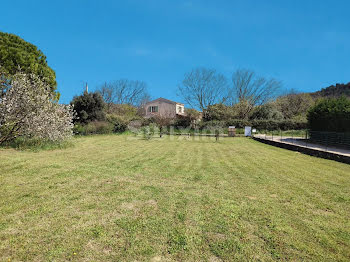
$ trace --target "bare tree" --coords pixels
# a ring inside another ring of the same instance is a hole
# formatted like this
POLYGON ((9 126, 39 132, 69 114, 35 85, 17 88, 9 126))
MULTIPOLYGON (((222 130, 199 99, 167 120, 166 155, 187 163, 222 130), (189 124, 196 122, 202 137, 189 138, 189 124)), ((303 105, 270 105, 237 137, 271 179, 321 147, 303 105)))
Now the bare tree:
POLYGON ((108 106, 109 107, 114 101, 116 96, 115 95, 114 89, 112 84, 106 82, 101 86, 99 87, 98 91, 102 96, 105 102, 108 106))
POLYGON ((121 79, 116 81, 108 83, 104 83, 99 89, 98 87, 98 93, 99 91, 110 109, 111 104, 126 104, 135 106, 139 106, 145 99, 148 95, 146 83, 141 81, 136 81, 125 79, 121 79))
POLYGON ((137 107, 137 109, 138 115, 143 116, 147 115, 146 114, 145 105, 152 100, 150 95, 147 93, 145 93, 141 98, 139 103, 137 107))
POLYGON ((221 74, 217 73, 215 69, 199 68, 195 68, 190 72, 186 74, 184 79, 179 87, 179 95, 192 107, 201 109, 203 111, 209 106, 223 101, 223 95, 227 86, 227 81, 225 77, 221 74))
POLYGON ((255 106, 264 104, 268 102, 277 96, 279 91, 281 88, 281 83, 273 78, 267 79, 263 77, 257 76, 254 72, 249 70, 240 69, 233 73, 232 80, 233 86, 229 91, 227 96, 225 100, 225 104, 230 105, 235 105, 237 109, 239 109, 239 114, 241 118, 246 118, 254 107, 255 106))

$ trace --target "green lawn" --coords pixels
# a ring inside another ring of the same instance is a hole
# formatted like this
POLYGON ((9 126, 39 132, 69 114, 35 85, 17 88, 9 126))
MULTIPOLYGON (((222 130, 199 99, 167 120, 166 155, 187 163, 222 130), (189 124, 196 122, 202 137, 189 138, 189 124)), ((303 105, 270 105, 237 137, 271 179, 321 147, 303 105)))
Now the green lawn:
POLYGON ((247 138, 225 138, 217 142, 208 138, 194 140, 181 137, 146 140, 120 135, 77 137, 73 142, 74 146, 63 149, 37 152, 0 149, 0 261, 225 261, 238 260, 261 261, 284 260, 327 261, 331 260, 350 261, 350 165, 308 156, 263 144, 247 138))

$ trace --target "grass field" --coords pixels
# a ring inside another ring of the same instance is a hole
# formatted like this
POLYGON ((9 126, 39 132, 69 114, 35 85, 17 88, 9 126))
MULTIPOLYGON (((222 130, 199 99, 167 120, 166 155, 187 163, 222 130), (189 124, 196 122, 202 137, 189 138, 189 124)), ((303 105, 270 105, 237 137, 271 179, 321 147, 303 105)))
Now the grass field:
POLYGON ((251 261, 300 260, 327 261, 331 260, 350 261, 350 165, 312 157, 259 143, 247 138, 225 138, 217 142, 207 138, 186 140, 182 137, 146 140, 120 135, 77 137, 73 142, 74 146, 63 149, 34 152, 0 148, 0 261, 213 261, 247 260, 251 261))

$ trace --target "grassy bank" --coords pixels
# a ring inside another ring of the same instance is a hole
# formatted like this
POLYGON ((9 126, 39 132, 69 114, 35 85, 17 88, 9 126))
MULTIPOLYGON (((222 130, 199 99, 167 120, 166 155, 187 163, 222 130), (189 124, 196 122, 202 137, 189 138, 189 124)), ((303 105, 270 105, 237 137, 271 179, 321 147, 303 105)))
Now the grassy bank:
POLYGON ((224 138, 217 142, 210 138, 176 137, 148 140, 122 135, 99 135, 73 139, 74 146, 63 149, 34 152, 0 148, 0 260, 25 261, 166 261, 277 260, 310 260, 317 261, 334 260, 345 261, 350 259, 350 165, 316 158, 262 144, 247 138, 224 138))

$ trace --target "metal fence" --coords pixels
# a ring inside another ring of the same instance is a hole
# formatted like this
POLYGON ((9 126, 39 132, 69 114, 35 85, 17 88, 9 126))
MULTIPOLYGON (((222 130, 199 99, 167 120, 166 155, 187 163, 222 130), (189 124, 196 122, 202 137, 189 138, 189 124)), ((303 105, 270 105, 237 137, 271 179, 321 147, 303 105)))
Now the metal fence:
POLYGON ((302 130, 278 131, 257 130, 254 136, 264 139, 285 143, 289 143, 306 147, 318 149, 325 151, 334 150, 338 149, 347 151, 350 150, 350 133, 323 132, 318 131, 302 130))
POLYGON ((335 146, 350 149, 350 133, 346 133, 328 132, 312 131, 308 131, 310 141, 330 146, 335 146))

